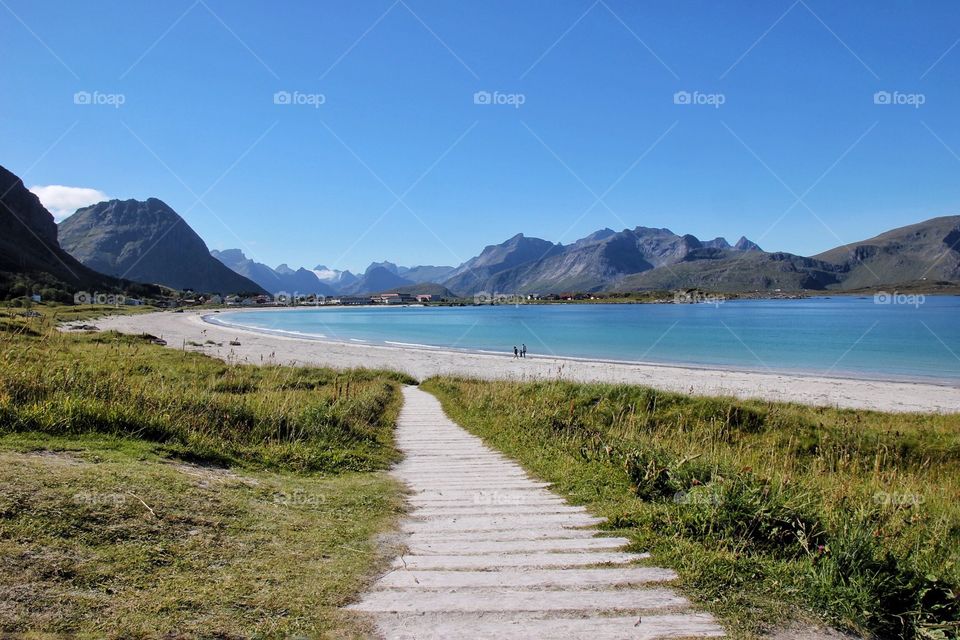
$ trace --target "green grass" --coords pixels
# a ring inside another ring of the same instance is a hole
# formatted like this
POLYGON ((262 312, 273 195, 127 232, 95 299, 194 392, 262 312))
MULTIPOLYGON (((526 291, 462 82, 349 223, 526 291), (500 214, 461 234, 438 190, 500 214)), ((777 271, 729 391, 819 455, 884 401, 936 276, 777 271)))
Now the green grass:
MULTIPOLYGON (((390 529, 402 508, 400 490, 383 471, 399 457, 393 445, 393 427, 400 404, 399 385, 410 380, 387 372, 229 365, 206 356, 155 346, 147 338, 108 333, 59 334, 53 324, 64 317, 64 308, 43 308, 39 317, 23 317, 18 309, 0 309, 0 633, 61 634, 95 638, 212 637, 223 638, 350 637, 363 635, 363 625, 337 608, 356 596, 384 560, 375 538, 390 529)), ((70 319, 90 320, 105 310, 79 309, 70 319)))
POLYGON ((885 638, 958 638, 960 629, 960 416, 896 415, 716 398, 695 398, 638 387, 593 384, 485 382, 436 377, 423 386, 438 396, 450 417, 518 461, 569 498, 608 518, 611 526, 634 539, 636 549, 652 551, 656 562, 676 568, 683 591, 719 616, 736 637, 751 637, 795 619, 803 621, 816 617, 841 628, 885 638))

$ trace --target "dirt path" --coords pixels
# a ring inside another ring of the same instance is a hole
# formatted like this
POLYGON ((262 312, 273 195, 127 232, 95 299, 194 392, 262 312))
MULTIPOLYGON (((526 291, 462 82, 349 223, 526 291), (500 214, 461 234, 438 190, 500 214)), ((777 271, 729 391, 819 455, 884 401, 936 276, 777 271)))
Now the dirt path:
POLYGON ((398 421, 397 440, 406 457, 394 472, 411 490, 412 511, 401 527, 407 537, 407 554, 394 560, 392 568, 352 609, 371 614, 382 635, 387 639, 476 638, 591 638, 678 638, 721 637, 724 632, 709 615, 692 610, 689 602, 665 586, 677 576, 672 571, 648 565, 646 554, 625 553, 626 538, 601 537, 593 527, 602 521, 550 492, 545 484, 531 480, 519 466, 488 447, 447 418, 434 397, 412 386, 404 389, 405 403, 398 421))

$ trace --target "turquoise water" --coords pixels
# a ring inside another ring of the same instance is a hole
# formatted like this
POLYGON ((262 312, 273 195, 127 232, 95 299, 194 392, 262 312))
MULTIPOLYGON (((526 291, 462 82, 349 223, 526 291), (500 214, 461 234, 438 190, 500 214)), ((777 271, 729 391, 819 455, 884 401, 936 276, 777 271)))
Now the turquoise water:
POLYGON ((531 358, 542 355, 710 366, 767 371, 893 379, 920 379, 960 384, 960 297, 928 296, 919 304, 875 304, 873 298, 819 298, 800 300, 765 300, 729 301, 722 304, 549 305, 447 307, 307 308, 279 311, 226 312, 208 316, 211 321, 277 332, 287 332, 319 338, 377 344, 394 343, 512 354, 513 345, 526 344, 531 358))

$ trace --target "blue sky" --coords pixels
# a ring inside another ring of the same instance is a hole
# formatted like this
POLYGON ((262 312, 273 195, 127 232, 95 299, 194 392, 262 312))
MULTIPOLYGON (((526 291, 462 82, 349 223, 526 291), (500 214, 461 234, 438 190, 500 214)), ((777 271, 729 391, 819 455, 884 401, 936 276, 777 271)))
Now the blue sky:
POLYGON ((704 238, 749 236, 765 248, 810 254, 932 216, 960 213, 960 84, 960 14, 954 1, 840 3, 823 0, 651 1, 593 0, 512 1, 362 0, 347 3, 180 0, 148 2, 1 0, 0 53, 7 62, 0 107, 1 164, 22 176, 28 186, 65 185, 123 198, 159 197, 180 212, 211 248, 239 247, 263 263, 362 269, 373 260, 389 259, 402 264, 456 264, 518 232, 567 243, 602 227, 660 226, 704 238), (488 92, 504 104, 475 104, 475 92, 488 92), (294 104, 274 104, 276 92, 288 92, 294 104), (74 104, 78 91, 102 104, 74 104), (900 104, 875 104, 878 90, 900 104))

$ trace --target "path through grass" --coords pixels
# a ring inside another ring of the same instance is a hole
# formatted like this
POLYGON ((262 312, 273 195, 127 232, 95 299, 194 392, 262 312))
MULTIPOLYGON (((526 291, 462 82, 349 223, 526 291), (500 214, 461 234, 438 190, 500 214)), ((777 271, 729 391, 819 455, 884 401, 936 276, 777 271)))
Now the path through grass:
POLYGON ((748 637, 813 613, 838 626, 885 638, 960 638, 960 416, 893 415, 861 411, 821 409, 776 403, 690 397, 638 387, 594 384, 485 382, 437 377, 423 386, 438 396, 452 419, 514 458, 577 503, 584 504, 635 540, 638 549, 652 551, 657 561, 677 568, 687 592, 713 610, 736 634, 748 637))

